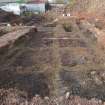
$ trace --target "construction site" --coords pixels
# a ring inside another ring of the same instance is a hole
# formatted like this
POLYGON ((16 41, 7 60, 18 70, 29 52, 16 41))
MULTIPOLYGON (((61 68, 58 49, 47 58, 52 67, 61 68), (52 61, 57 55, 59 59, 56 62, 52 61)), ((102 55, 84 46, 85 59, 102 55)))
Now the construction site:
POLYGON ((1 0, 0 3, 0 105, 105 105, 105 0, 53 0, 48 0, 50 1, 42 0, 25 0, 27 1, 17 0, 1 0))

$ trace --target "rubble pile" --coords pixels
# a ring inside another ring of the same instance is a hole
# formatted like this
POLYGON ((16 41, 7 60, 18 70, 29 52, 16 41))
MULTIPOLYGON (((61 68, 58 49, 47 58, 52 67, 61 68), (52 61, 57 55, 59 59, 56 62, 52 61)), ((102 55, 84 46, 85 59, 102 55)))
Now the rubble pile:
POLYGON ((67 96, 67 95, 59 97, 54 97, 50 98, 46 96, 47 97, 42 98, 38 95, 37 95, 31 99, 29 99, 27 98, 27 94, 23 93, 25 92, 19 91, 17 89, 13 89, 3 90, 4 89, 0 90, 0 104, 3 105, 62 105, 60 104, 65 105, 104 105, 102 101, 101 100, 97 100, 94 98, 90 100, 88 100, 84 98, 82 98, 78 96, 67 96))
POLYGON ((13 14, 12 12, 7 12, 0 9, 0 24, 7 23, 11 24, 12 25, 18 25, 22 24, 27 25, 31 25, 31 26, 35 24, 39 24, 45 21, 45 19, 44 15, 38 15, 30 13, 28 13, 24 15, 21 16, 13 14))
POLYGON ((19 23, 18 24, 22 22, 21 18, 19 17, 21 16, 16 15, 12 14, 14 13, 6 12, 0 9, 0 23, 12 23, 10 24, 17 23, 15 24, 19 23))
POLYGON ((21 29, 17 29, 17 30, 6 34, 0 37, 0 48, 4 48, 6 46, 10 46, 10 44, 12 44, 17 41, 17 40, 25 35, 31 31, 29 30, 33 30, 35 31, 32 32, 37 32, 34 30, 35 29, 37 28, 35 27, 20 27, 22 28, 18 27, 21 29))

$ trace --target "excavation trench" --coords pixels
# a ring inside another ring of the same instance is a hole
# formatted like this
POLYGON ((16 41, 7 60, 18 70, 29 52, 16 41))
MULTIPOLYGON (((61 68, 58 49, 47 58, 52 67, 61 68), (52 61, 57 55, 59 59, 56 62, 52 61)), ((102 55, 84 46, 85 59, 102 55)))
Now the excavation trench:
MULTIPOLYGON (((70 27, 70 31, 69 32, 64 29, 63 24, 64 23, 60 23, 54 27, 46 26, 48 27, 42 26, 38 27, 39 31, 38 32, 34 32, 32 31, 28 33, 23 37, 16 41, 7 49, 7 48, 0 53, 0 88, 8 89, 11 88, 16 88, 24 91, 29 95, 27 96, 32 97, 37 94, 41 95, 42 97, 55 95, 60 96, 64 94, 69 91, 71 95, 77 95, 82 97, 91 98, 95 97, 96 98, 100 99, 105 100, 105 84, 104 80, 105 80, 104 74, 105 70, 104 68, 105 56, 102 49, 98 46, 97 45, 97 39, 93 33, 81 26, 76 23, 76 19, 72 24, 70 23, 70 26, 73 24, 72 28, 70 27), (84 28, 79 28, 82 27, 84 28)), ((67 20, 67 25, 68 23, 73 21, 70 18, 69 22, 67 20)), ((68 28, 69 24, 65 27, 68 28)))
MULTIPOLYGON (((28 95, 29 99, 37 94, 41 95, 42 97, 46 96, 50 96, 50 91, 51 83, 50 76, 51 74, 49 69, 51 68, 52 54, 51 55, 52 49, 46 46, 49 46, 49 42, 46 42, 41 39, 44 37, 45 34, 47 37, 47 32, 30 32, 25 35, 25 36, 20 38, 14 42, 14 44, 9 47, 5 47, 5 50, 1 50, 3 51, 0 53, 1 62, 0 60, 0 88, 7 89, 12 88, 16 88, 20 90, 25 91, 28 95), (43 56, 43 54, 45 55, 47 56, 43 56), (4 77, 5 75, 5 79, 4 77)), ((48 34, 49 36, 49 33, 48 34)))

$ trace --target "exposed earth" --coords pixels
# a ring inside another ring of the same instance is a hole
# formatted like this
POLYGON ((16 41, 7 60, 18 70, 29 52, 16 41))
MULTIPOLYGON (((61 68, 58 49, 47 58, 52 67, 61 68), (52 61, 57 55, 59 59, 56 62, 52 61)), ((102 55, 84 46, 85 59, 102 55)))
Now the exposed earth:
MULTIPOLYGON (((57 96, 55 97, 64 96, 68 91, 72 97, 79 96, 87 100, 88 99, 97 98, 95 99, 105 101, 105 43, 105 29, 104 20, 97 19, 92 17, 88 14, 89 18, 86 18, 81 15, 80 16, 62 17, 57 17, 52 20, 48 21, 44 15, 40 16, 24 17, 15 17, 16 19, 15 21, 11 21, 11 19, 7 22, 1 18, 0 35, 0 89, 4 89, 1 92, 5 90, 6 92, 8 90, 11 94, 11 90, 9 91, 10 88, 15 89, 15 88, 20 91, 24 91, 28 98, 30 99, 38 94, 42 97, 46 96, 50 97, 57 96), (11 26, 5 25, 4 26, 4 22, 8 23, 11 23, 11 26)), ((100 103, 94 104, 96 103, 88 105, 97 105, 100 103)), ((14 19, 12 15, 8 15, 10 16, 14 19)), ((1 105, 7 105, 6 103, 1 105)), ((102 105, 102 103, 99 104, 102 105)), ((71 103, 67 104, 68 105, 71 103)))

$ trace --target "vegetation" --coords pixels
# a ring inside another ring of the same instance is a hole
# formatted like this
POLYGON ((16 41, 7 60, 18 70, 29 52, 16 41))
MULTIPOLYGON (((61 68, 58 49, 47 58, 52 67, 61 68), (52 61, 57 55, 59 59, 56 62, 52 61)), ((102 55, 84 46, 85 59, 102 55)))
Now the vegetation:
POLYGON ((71 9, 74 5, 76 1, 77 0, 67 0, 69 1, 69 5, 67 6, 70 6, 71 9))
POLYGON ((65 23, 64 22, 63 27, 66 32, 72 32, 72 28, 71 24, 67 24, 65 23))
POLYGON ((64 0, 56 0, 57 3, 64 3, 64 0))
POLYGON ((17 0, 17 3, 24 3, 26 1, 24 0, 17 0))
POLYGON ((63 3, 67 2, 71 5, 73 5, 75 2, 75 0, 56 0, 57 3, 63 3))

